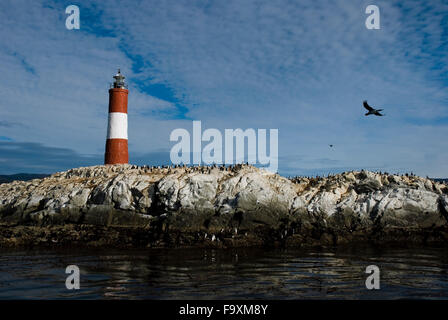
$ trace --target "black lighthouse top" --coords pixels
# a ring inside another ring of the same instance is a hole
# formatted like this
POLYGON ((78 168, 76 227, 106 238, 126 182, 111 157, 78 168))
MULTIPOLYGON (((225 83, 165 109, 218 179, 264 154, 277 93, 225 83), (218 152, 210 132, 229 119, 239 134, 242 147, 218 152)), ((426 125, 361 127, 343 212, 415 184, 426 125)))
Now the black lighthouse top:
POLYGON ((113 88, 118 88, 127 89, 127 85, 124 80, 126 78, 121 74, 120 69, 118 69, 118 73, 114 76, 113 77, 115 80, 113 84, 113 88))

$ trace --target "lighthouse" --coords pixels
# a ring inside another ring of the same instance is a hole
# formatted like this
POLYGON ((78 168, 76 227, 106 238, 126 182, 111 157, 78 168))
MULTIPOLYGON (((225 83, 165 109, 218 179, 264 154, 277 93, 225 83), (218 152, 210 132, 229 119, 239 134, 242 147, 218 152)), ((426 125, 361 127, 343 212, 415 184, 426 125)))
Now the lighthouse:
POLYGON ((104 162, 106 165, 111 164, 127 164, 129 160, 128 152, 127 115, 128 90, 124 80, 125 78, 118 68, 118 73, 113 78, 115 79, 109 90, 109 106, 108 123, 107 138, 105 152, 105 158, 104 162))

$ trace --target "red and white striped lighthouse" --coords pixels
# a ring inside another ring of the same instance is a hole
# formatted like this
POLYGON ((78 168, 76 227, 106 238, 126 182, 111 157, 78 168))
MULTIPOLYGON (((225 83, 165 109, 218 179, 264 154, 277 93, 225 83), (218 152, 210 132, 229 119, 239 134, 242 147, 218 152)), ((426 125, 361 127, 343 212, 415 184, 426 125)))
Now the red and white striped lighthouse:
POLYGON ((128 127, 127 116, 127 111, 128 93, 127 86, 124 81, 125 77, 121 73, 119 69, 117 74, 113 77, 115 80, 109 91, 109 109, 108 126, 105 157, 104 164, 127 164, 129 160, 128 151, 128 138, 127 131, 128 127))

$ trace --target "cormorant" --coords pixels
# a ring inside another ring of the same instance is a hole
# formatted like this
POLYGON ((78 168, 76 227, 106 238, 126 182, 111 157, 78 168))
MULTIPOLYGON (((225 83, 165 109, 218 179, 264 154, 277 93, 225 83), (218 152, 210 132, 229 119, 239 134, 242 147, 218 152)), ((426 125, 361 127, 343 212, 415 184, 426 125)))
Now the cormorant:
POLYGON ((363 106, 369 111, 364 115, 367 116, 372 114, 378 116, 382 116, 384 115, 379 112, 383 110, 384 109, 375 109, 368 105, 367 101, 363 101, 363 106))

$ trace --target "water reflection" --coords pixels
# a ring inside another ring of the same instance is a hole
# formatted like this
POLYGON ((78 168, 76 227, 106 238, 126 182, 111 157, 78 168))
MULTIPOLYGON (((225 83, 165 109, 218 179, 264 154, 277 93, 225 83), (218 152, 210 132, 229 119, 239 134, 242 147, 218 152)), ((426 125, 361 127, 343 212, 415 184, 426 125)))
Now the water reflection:
POLYGON ((73 298, 86 299, 98 298, 113 299, 245 299, 319 299, 323 298, 338 299, 350 299, 448 298, 448 254, 444 248, 403 248, 354 248, 315 250, 289 250, 235 249, 223 250, 201 249, 139 250, 114 250, 0 251, 0 299, 32 299, 50 298, 55 299, 73 298), (75 264, 81 268, 81 290, 71 292, 65 288, 65 266, 75 264), (377 265, 381 271, 381 290, 366 290, 365 285, 365 267, 371 264, 377 265))

